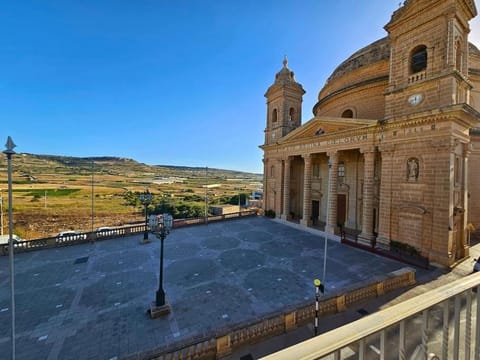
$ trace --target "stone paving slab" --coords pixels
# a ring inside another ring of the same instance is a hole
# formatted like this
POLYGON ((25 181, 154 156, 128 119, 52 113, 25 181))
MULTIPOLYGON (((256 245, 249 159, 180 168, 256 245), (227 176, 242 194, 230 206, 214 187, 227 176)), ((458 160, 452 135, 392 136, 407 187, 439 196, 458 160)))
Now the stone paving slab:
MULTIPOLYGON (((257 319, 284 308, 301 304, 314 297, 313 278, 322 278, 323 266, 324 237, 307 232, 261 217, 247 218, 184 228, 174 229, 165 241, 165 255, 164 288, 173 312, 167 316, 153 320, 145 313, 158 287, 159 259, 159 241, 150 234, 151 244, 140 245, 143 234, 93 243, 19 254, 15 255, 16 328, 16 359, 118 359, 131 354, 146 351, 243 322, 257 319)), ((333 291, 403 268, 404 264, 345 246, 329 239, 326 281, 326 292, 333 291)), ((0 257, 0 353, 4 359, 11 357, 10 325, 11 321, 8 257, 0 257)))

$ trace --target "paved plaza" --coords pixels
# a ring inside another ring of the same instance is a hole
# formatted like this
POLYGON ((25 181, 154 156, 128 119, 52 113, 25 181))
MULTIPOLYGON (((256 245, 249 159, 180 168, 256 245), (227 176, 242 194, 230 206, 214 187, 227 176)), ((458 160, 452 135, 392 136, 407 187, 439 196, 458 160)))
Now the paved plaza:
MULTIPOLYGON (((297 229, 263 217, 251 217, 241 219, 196 226, 174 229, 165 241, 165 259, 164 286, 172 311, 168 316, 151 320, 146 312, 158 287, 159 263, 159 241, 150 233, 151 243, 140 245, 143 234, 88 244, 17 254, 15 258, 16 326, 16 359, 120 359, 125 356, 158 348, 242 323, 259 319, 284 308, 303 304, 314 299, 313 278, 323 278, 324 237, 297 229)), ((326 292, 333 292, 403 268, 404 264, 346 246, 329 239, 326 281, 326 292)), ((11 319, 8 256, 0 257, 0 353, 2 358, 9 358, 11 351, 10 329, 11 319)))

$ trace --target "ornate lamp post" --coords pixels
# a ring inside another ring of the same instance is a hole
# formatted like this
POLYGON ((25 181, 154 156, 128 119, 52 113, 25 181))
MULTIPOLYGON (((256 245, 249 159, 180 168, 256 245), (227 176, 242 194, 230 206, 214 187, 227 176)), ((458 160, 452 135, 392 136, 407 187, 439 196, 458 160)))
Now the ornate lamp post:
POLYGON ((328 162, 328 170, 327 187, 326 208, 326 222, 324 231, 325 239, 324 255, 323 270, 322 284, 325 286, 327 259, 327 244, 328 240, 327 229, 329 222, 329 208, 330 186, 330 180, 332 167, 333 163, 331 159, 329 159, 328 162))
POLYGON ((147 189, 142 193, 141 193, 139 197, 140 201, 144 206, 145 210, 145 227, 143 241, 142 243, 147 243, 149 242, 148 235, 148 228, 147 209, 148 205, 152 202, 152 195, 147 189))
POLYGON ((0 235, 4 235, 3 218, 3 197, 1 191, 2 191, 0 188, 0 226, 1 230, 0 231, 0 235))
MULTIPOLYGON (((6 150, 3 151, 7 158, 8 176, 8 210, 9 232, 9 243, 8 250, 9 248, 10 271, 11 297, 11 340, 12 352, 11 357, 13 360, 16 358, 15 335, 15 308, 14 265, 14 251, 13 228, 12 203, 12 170, 11 163, 12 155, 15 154, 14 147, 16 147, 12 140, 10 136, 8 136, 6 144, 5 143, 6 150)), ((3 226, 3 214, 2 215, 2 228, 3 226)))
POLYGON ((165 292, 163 288, 163 269, 164 247, 164 241, 169 233, 173 225, 173 218, 170 214, 164 213, 161 218, 161 220, 154 224, 153 230, 155 234, 161 241, 160 248, 160 257, 159 280, 159 285, 158 289, 156 293, 156 300, 151 304, 150 311, 150 317, 155 318, 170 312, 170 307, 165 299, 165 292))

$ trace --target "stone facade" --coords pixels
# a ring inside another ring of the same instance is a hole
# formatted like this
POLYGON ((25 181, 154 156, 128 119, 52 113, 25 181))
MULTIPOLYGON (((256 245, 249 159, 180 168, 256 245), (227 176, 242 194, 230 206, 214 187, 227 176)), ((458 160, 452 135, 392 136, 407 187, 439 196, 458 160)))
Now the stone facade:
POLYGON ((392 16, 385 28, 389 35, 360 50, 338 66, 319 93, 317 104, 313 108, 314 118, 302 125, 300 121, 303 88, 295 79, 286 61, 265 95, 267 99, 267 122, 264 149, 264 209, 275 211, 276 216, 288 221, 297 221, 304 226, 324 227, 330 233, 338 232, 340 228, 351 230, 362 244, 389 249, 393 242, 407 244, 432 262, 450 266, 468 255, 469 246, 467 226, 471 221, 478 229, 480 221, 480 50, 468 43, 469 21, 478 14, 474 2, 465 0, 407 0, 392 16))

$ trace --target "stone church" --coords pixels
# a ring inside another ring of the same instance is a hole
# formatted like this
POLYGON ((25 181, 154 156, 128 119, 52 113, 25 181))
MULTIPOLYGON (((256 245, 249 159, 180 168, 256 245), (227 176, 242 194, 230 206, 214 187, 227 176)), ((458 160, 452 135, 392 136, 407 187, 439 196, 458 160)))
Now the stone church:
POLYGON ((331 234, 350 233, 360 244, 380 248, 402 246, 427 258, 434 263, 450 266, 469 255, 471 223, 480 229, 480 51, 468 41, 469 21, 478 14, 474 0, 407 0, 392 16, 385 28, 387 36, 357 51, 337 67, 319 93, 317 102, 313 108, 313 118, 301 125, 303 87, 296 80, 286 60, 266 93, 267 109, 264 150, 264 209, 287 221, 295 221, 306 227, 318 227, 331 234))

